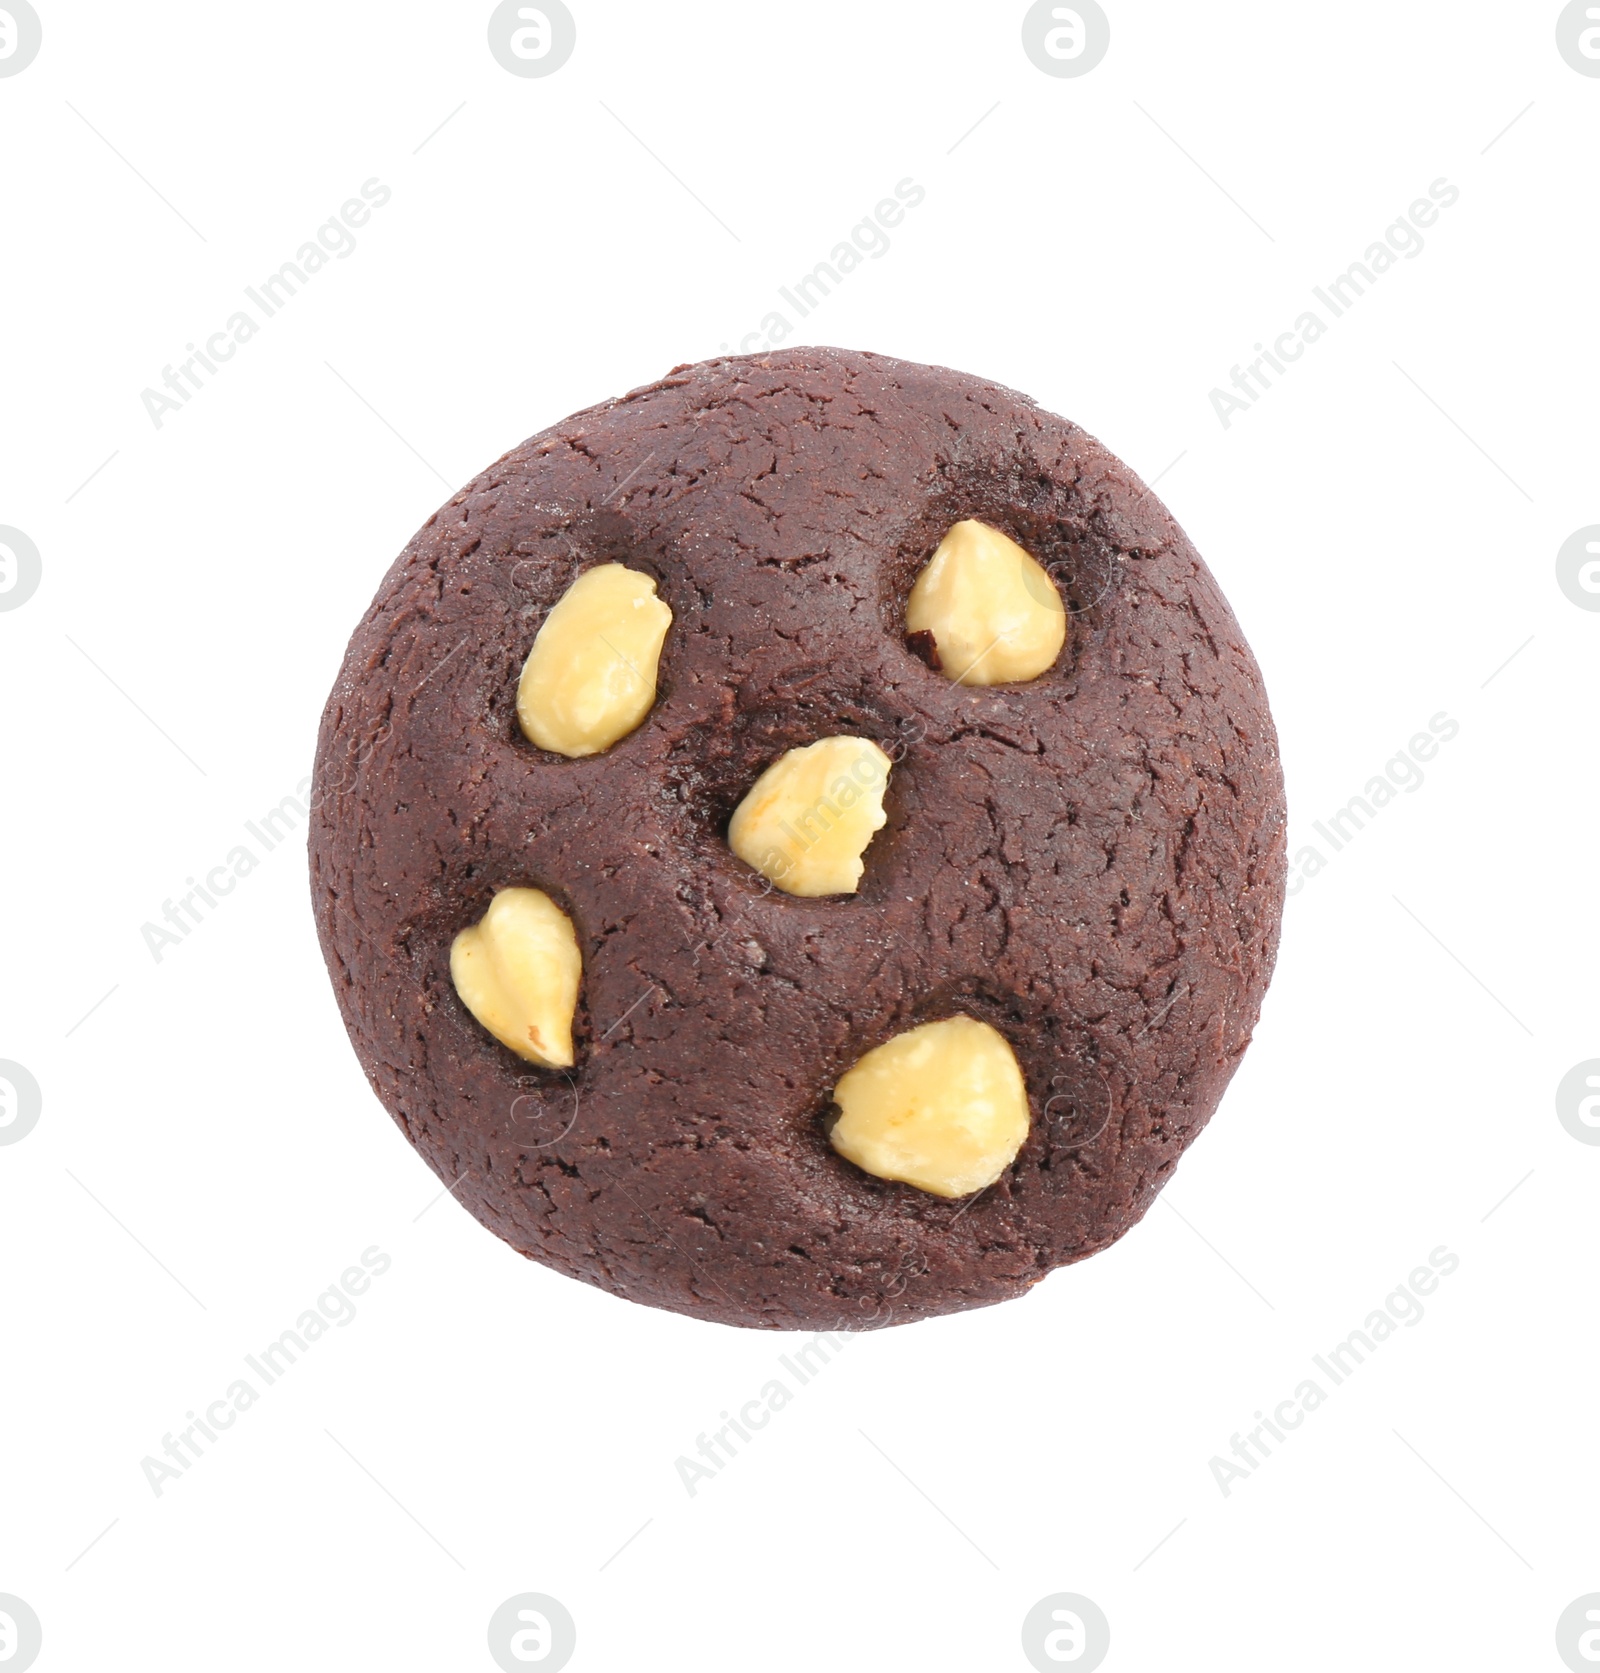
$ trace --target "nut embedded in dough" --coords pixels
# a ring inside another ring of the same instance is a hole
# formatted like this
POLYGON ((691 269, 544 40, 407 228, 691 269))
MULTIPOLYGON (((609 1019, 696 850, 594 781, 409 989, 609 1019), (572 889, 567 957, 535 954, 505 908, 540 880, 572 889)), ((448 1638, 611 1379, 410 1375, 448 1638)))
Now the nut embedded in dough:
POLYGON ((638 727, 655 701, 659 656, 673 616, 670 607, 656 596, 653 578, 612 562, 587 570, 572 583, 543 622, 521 672, 517 698, 518 721, 525 736, 536 745, 574 758, 598 754, 638 727))
POLYGON ((1014 1160, 1029 1132, 1029 1105, 1023 1076, 1011 1046, 997 1030, 972 1018, 960 1015, 912 1028, 865 1054, 839 1081, 832 1096, 842 1112, 830 1135, 834 1149, 868 1173, 948 1198, 966 1196, 995 1182, 1014 1160))
POLYGON ((882 802, 892 764, 885 752, 869 739, 836 735, 787 752, 766 769, 740 803, 729 825, 729 844, 735 854, 788 894, 805 897, 855 893, 864 869, 862 857, 874 834, 887 822, 882 802))
POLYGON ((572 1028, 582 969, 581 954, 570 918, 541 890, 518 887, 498 891, 482 921, 459 932, 451 946, 450 969, 456 992, 477 1020, 499 1040, 524 1059, 544 1067, 565 1068, 574 1064, 572 1028))
POLYGON ((1054 663, 1065 641, 1065 609, 1051 576, 1028 552, 1000 532, 974 519, 954 523, 914 584, 907 604, 906 625, 910 637, 931 633, 933 657, 920 655, 958 684, 986 685, 1035 679, 1054 663))

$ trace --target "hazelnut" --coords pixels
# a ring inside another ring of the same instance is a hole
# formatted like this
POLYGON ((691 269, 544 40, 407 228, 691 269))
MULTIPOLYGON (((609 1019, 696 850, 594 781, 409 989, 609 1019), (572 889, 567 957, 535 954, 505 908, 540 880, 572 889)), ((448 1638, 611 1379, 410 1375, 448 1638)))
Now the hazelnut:
POLYGON ((805 897, 855 893, 864 869, 862 856, 873 835, 887 822, 882 803, 891 764, 888 755, 869 739, 836 735, 787 752, 764 771, 736 809, 729 826, 729 843, 734 853, 785 893, 805 897))
POLYGON ((482 921, 457 933, 451 948, 450 969, 456 992, 473 1015, 496 1038, 526 1060, 545 1067, 562 1068, 573 1065, 572 1025, 583 963, 571 919, 539 889, 516 887, 497 891, 482 921))
POLYGON ((842 1112, 830 1135, 834 1149, 866 1172, 948 1198, 969 1195, 994 1183, 1014 1160, 1029 1132, 1029 1105, 1022 1073, 1010 1045, 995 1028, 961 1015, 911 1028, 864 1055, 838 1082, 833 1097, 842 1112))
POLYGON ((516 709, 523 734, 534 744, 573 758, 598 754, 638 727, 655 701, 659 657, 673 615, 670 607, 656 597, 653 578, 612 562, 584 571, 569 587, 543 622, 521 672, 516 709))
POLYGON ((969 518, 953 525, 913 585, 906 612, 907 633, 925 660, 959 684, 986 685, 1033 679, 1053 665, 1065 641, 1065 610, 1052 578, 1028 552, 997 530, 969 518))

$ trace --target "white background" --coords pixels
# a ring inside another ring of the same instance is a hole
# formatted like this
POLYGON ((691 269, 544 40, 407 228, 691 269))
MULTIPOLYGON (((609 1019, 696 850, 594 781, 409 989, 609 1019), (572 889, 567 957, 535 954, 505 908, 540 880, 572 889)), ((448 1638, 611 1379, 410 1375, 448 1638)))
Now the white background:
POLYGON ((1600 1159, 1556 1121, 1556 1082, 1600 1047, 1595 1005, 1595 649, 1600 623, 1557 590, 1555 550, 1599 514, 1594 179, 1600 88, 1561 61, 1547 0, 1342 8, 1120 0, 1106 60, 1079 80, 1042 75, 1020 48, 1021 4, 658 5, 576 0, 577 52, 548 79, 514 78, 486 50, 487 5, 132 6, 42 1, 44 50, 1 90, 0 514, 43 552, 38 594, 0 620, 6 847, 0 1046, 44 1087, 38 1128, 0 1153, 0 1583, 44 1621, 43 1669, 489 1668, 487 1618, 513 1592, 550 1592, 578 1621, 576 1668, 1023 1669, 1021 1618, 1047 1592, 1085 1593, 1111 1620, 1110 1669, 1557 1668, 1556 1616, 1600 1581, 1594 1526, 1594 1202, 1600 1159), (315 944, 299 833, 157 965, 139 932, 309 772, 317 717, 348 637, 392 557, 449 491, 529 433, 738 339, 906 175, 927 199, 794 335, 994 376, 1082 423, 1151 481, 1210 561, 1263 665, 1283 743, 1294 851, 1440 710, 1461 724, 1426 773, 1289 901, 1279 966, 1252 1052, 1167 1194, 1121 1245, 1006 1306, 859 1338, 693 1500, 673 1461, 770 1377, 791 1341, 643 1310, 525 1263, 446 1197, 370 1094, 344 1036, 315 944), (394 1261, 360 1306, 158 1499, 139 1466, 374 1243, 394 1261), (1442 176, 1461 199, 1259 404, 1224 430, 1207 397, 1442 176), (375 175, 393 201, 179 413, 155 429, 139 397, 375 175), (1441 1244, 1460 1270, 1264 1464, 1225 1498, 1208 1466, 1441 1244))

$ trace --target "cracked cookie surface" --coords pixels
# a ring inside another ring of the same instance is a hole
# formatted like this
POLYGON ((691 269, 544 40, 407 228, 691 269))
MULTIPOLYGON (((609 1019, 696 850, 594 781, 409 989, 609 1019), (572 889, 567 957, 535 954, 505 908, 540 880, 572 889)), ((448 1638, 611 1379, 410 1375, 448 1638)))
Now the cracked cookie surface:
POLYGON ((1251 1036, 1275 957, 1284 885, 1283 794, 1274 733, 1258 668, 1212 576, 1155 495, 1086 433, 993 382, 870 354, 809 348, 692 365, 531 437, 454 496, 401 553, 352 639, 319 734, 310 846, 317 927, 345 1024, 374 1091, 461 1203, 522 1253, 621 1297, 731 1324, 789 1329, 867 1328, 999 1301, 1113 1242, 1140 1218, 1216 1105, 1251 1036), (1014 1050, 1030 1098, 1029 1136, 998 1182, 959 1202, 861 1172, 829 1145, 832 1087, 863 1054, 915 1026, 956 1014, 992 1025, 1014 1050), (542 620, 579 573, 612 562, 650 576, 672 613, 650 713, 603 753, 574 759, 535 746, 516 722, 518 677, 542 620), (1049 669, 1025 683, 965 687, 932 668, 905 631, 910 587, 952 525, 969 517, 1001 531, 1043 565, 1067 606, 1066 644, 1049 669), (762 772, 788 751, 839 735, 874 740, 894 764, 857 893, 806 898, 778 891, 729 849, 728 820, 762 772), (480 1026, 451 986, 450 944, 504 888, 542 889, 574 925, 583 965, 570 1071, 525 1062, 480 1026))

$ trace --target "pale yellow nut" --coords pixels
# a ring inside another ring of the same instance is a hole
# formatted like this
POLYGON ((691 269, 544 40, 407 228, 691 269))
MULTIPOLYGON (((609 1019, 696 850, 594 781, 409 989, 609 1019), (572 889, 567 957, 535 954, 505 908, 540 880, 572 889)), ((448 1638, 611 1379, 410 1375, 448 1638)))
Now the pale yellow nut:
POLYGON ((659 656, 673 616, 670 607, 656 596, 654 579, 613 562, 587 570, 574 581, 543 622, 523 668, 518 688, 517 711, 522 732, 534 744, 572 758, 600 753, 638 727, 655 701, 659 656))
POLYGON ((1065 643, 1066 612, 1051 577, 1028 552, 997 530, 969 518, 953 525, 915 582, 907 604, 907 632, 931 632, 943 674, 962 685, 986 685, 1034 679, 1053 664, 1065 643))
POLYGON ((451 948, 450 969, 456 992, 474 1016, 489 1032, 521 1057, 544 1067, 563 1068, 574 1064, 572 1027, 583 964, 572 922, 548 896, 538 889, 515 887, 497 891, 482 921, 457 933, 451 948))
POLYGON ((888 755, 869 739, 836 735, 789 751, 767 768, 741 802, 730 823, 729 842, 734 853, 788 894, 805 897, 855 893, 864 869, 863 854, 875 833, 887 822, 882 803, 891 765, 888 755))
POLYGON ((840 1079, 832 1096, 842 1111, 830 1140, 840 1154, 876 1177, 908 1183, 932 1194, 955 1199, 991 1185, 1014 1160, 1029 1132, 1029 1107, 1023 1076, 1011 1047, 998 1030, 966 1016, 957 1016, 912 1028, 866 1054, 840 1079))

